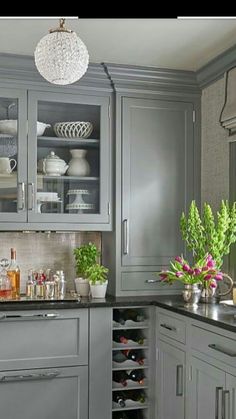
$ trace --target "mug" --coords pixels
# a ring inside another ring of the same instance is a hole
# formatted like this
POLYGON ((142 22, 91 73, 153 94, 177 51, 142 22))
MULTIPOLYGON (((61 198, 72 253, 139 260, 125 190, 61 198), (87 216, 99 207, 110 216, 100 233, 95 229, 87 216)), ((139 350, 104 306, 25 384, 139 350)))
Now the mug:
POLYGON ((10 174, 16 166, 17 165, 17 161, 14 159, 10 159, 7 157, 0 157, 0 174, 10 174), (11 162, 13 162, 13 166, 11 168, 11 162))

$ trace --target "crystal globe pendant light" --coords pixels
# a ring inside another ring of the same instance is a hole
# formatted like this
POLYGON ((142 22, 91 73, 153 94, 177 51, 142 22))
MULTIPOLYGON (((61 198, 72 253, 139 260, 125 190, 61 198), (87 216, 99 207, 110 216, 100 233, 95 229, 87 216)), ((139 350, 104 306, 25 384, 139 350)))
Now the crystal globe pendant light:
POLYGON ((49 30, 49 34, 45 35, 38 43, 34 52, 35 62, 38 71, 45 79, 51 83, 61 85, 65 85, 73 83, 80 79, 84 75, 88 68, 89 56, 87 48, 83 42, 74 31, 70 30, 65 27, 65 19, 59 19, 60 24, 58 28, 49 30))

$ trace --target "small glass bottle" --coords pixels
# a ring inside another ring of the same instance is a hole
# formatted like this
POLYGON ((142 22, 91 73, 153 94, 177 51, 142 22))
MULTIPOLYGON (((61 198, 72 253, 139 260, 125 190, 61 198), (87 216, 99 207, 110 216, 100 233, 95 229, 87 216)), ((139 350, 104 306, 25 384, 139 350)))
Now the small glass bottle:
POLYGON ((2 259, 0 262, 1 271, 0 272, 0 300, 12 299, 12 292, 11 283, 10 279, 7 274, 7 269, 9 266, 9 260, 7 259, 2 259))
POLYGON ((12 292, 12 298, 15 299, 19 299, 20 297, 20 269, 17 262, 16 257, 16 250, 13 248, 11 248, 11 259, 9 267, 7 271, 7 274, 11 282, 12 292))
POLYGON ((34 277, 33 271, 31 268, 28 272, 28 276, 26 284, 26 297, 32 299, 36 297, 36 281, 34 277))

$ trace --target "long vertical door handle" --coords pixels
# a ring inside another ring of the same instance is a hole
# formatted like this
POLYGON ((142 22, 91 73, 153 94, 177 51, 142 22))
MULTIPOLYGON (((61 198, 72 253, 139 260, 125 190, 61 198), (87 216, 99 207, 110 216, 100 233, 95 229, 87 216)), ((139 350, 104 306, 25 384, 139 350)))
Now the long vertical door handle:
POLYGON ((183 396, 183 388, 184 384, 183 379, 183 365, 177 365, 176 370, 176 396, 183 396))
POLYGON ((216 387, 215 402, 215 419, 222 419, 222 405, 223 391, 223 387, 216 387))
POLYGON ((230 392, 229 390, 225 390, 224 392, 223 390, 223 396, 222 400, 223 404, 222 415, 222 419, 230 419, 230 392))
POLYGON ((123 222, 123 254, 127 255, 129 251, 129 228, 128 219, 124 219, 123 222))
POLYGON ((23 182, 19 182, 18 185, 18 210, 25 210, 25 183, 23 182))
POLYGON ((28 186, 28 210, 34 210, 34 183, 29 183, 28 186))

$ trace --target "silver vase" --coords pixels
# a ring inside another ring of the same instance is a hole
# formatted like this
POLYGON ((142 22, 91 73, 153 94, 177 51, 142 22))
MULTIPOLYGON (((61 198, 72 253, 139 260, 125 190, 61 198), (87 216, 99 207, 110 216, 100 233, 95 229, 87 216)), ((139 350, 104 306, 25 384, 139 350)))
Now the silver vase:
POLYGON ((184 302, 185 300, 185 304, 184 306, 188 308, 192 308, 197 307, 201 296, 201 291, 198 286, 197 284, 186 284, 185 283, 183 293, 182 291, 184 302))

